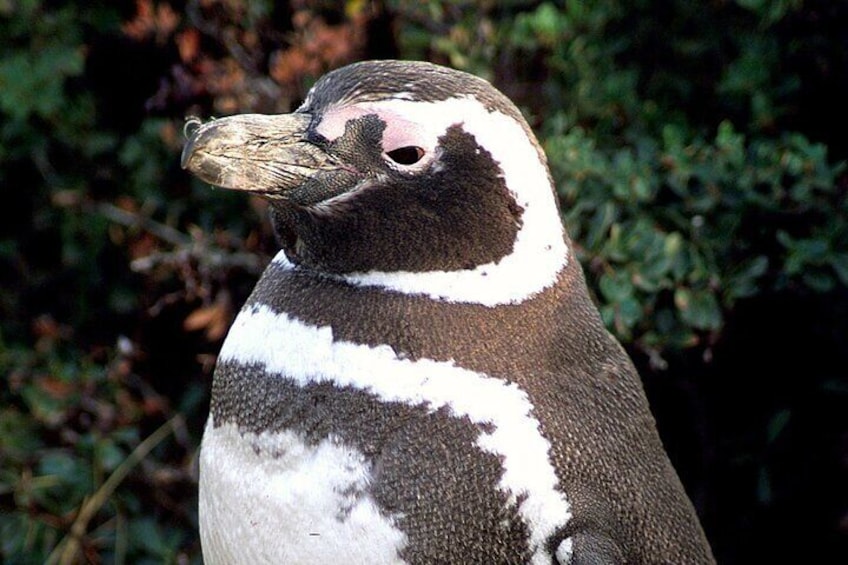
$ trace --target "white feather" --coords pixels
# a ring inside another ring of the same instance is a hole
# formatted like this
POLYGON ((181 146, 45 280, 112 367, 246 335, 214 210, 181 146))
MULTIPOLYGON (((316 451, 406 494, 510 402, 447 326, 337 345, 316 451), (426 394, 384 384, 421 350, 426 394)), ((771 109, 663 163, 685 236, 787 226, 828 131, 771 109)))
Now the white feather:
POLYGON ((571 509, 564 493, 559 490, 557 477, 550 458, 550 444, 540 431, 540 425, 533 414, 533 407, 525 392, 513 383, 464 369, 450 362, 400 359, 388 345, 373 347, 333 339, 332 328, 309 326, 283 313, 277 314, 264 305, 247 307, 239 314, 221 351, 220 361, 262 365, 269 372, 284 375, 301 385, 317 382, 331 382, 340 387, 349 386, 375 395, 385 401, 427 406, 432 410, 446 407, 457 417, 468 417, 472 422, 491 425, 491 431, 481 433, 476 444, 483 450, 501 457, 504 470, 499 486, 511 504, 517 504, 519 514, 529 528, 533 564, 550 563, 551 556, 544 545, 549 536, 567 523, 571 515, 571 509))
POLYGON ((400 554, 407 542, 406 537, 395 525, 393 517, 384 515, 367 493, 370 467, 364 456, 355 449, 329 438, 314 446, 306 444, 301 437, 290 431, 258 434, 240 433, 234 423, 215 427, 211 416, 205 430, 200 457, 199 524, 205 564, 210 565, 227 565, 348 563, 365 565, 403 563, 400 554))

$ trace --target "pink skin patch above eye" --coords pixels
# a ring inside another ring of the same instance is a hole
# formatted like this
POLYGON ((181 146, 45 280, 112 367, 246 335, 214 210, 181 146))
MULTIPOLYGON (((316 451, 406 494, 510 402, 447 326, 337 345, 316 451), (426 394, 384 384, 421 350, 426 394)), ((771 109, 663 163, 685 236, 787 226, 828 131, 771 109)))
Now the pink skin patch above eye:
POLYGON ((426 153, 432 153, 436 143, 436 136, 423 125, 403 118, 399 113, 393 112, 385 108, 377 108, 364 104, 329 108, 315 130, 328 140, 332 141, 343 135, 346 123, 353 119, 368 115, 376 115, 387 124, 383 133, 382 146, 384 152, 389 152, 404 147, 421 147, 426 153))

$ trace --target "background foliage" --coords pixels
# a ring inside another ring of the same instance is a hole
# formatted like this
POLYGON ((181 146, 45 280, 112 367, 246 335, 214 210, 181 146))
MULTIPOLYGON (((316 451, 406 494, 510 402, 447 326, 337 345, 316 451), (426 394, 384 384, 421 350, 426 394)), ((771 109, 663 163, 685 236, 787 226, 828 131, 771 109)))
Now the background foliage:
POLYGON ((666 445, 700 513, 720 562, 843 562, 848 555, 848 378, 848 185, 844 101, 848 99, 848 4, 823 0, 615 0, 548 2, 267 2, 232 0, 99 2, 0 1, 0 369, 0 557, 7 563, 199 563, 196 529, 195 456, 206 413, 212 366, 227 327, 275 248, 261 201, 208 189, 178 169, 184 116, 290 111, 322 72, 361 58, 418 58, 448 64, 489 78, 521 106, 546 148, 561 197, 564 217, 607 323, 639 364, 666 445))

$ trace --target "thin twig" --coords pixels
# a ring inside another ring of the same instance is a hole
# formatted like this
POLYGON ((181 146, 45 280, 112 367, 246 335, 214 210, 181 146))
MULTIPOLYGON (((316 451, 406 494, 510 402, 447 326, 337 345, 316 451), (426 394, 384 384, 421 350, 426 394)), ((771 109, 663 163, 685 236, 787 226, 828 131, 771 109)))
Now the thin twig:
POLYGON ((173 252, 154 252, 149 255, 135 259, 130 264, 131 269, 136 272, 148 272, 158 265, 180 265, 193 258, 197 260, 201 265, 211 270, 226 268, 240 268, 251 274, 260 274, 264 266, 263 258, 250 253, 242 252, 225 252, 206 246, 197 246, 187 251, 183 249, 173 252))
POLYGON ((138 463, 144 459, 152 450, 168 436, 175 433, 182 419, 181 415, 176 415, 142 441, 113 472, 93 495, 84 500, 77 516, 68 533, 54 549, 46 561, 47 565, 73 565, 80 550, 81 541, 86 532, 90 521, 108 500, 116 489, 138 463))
POLYGON ((225 252, 198 239, 185 234, 167 225, 156 221, 144 215, 124 210, 110 203, 102 202, 96 205, 96 211, 110 221, 131 229, 138 229, 146 231, 177 248, 174 252, 157 252, 135 259, 131 263, 131 269, 137 272, 146 272, 160 264, 180 265, 191 259, 195 259, 202 265, 210 269, 231 268, 241 268, 251 273, 260 273, 263 267, 262 261, 254 255, 246 252, 225 252))
POLYGON ((122 209, 110 203, 104 202, 99 202, 96 207, 97 211, 109 220, 129 228, 142 229, 167 242, 175 246, 188 246, 191 242, 191 238, 178 230, 142 215, 133 213, 122 209))

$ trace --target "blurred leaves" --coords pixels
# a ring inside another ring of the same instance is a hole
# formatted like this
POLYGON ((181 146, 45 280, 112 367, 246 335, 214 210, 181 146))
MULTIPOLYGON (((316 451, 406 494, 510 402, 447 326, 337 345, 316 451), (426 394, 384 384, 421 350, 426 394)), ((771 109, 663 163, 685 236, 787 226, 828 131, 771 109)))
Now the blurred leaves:
POLYGON ((67 77, 79 75, 82 71, 84 58, 80 49, 68 49, 61 45, 51 45, 43 48, 38 54, 28 51, 20 51, 7 56, 0 63, 0 87, 5 92, 0 99, 0 109, 13 120, 21 121, 33 116, 46 119, 54 118, 65 102, 64 81, 67 77))
MULTIPOLYGON (((136 515, 148 503, 143 494, 149 489, 158 489, 165 495, 176 484, 193 485, 191 459, 184 430, 171 426, 167 431, 177 431, 177 458, 166 456, 157 461, 146 461, 147 473, 133 477, 133 487, 122 485, 128 472, 143 459, 132 451, 151 441, 142 442, 139 433, 141 426, 169 414, 168 402, 148 387, 132 371, 131 347, 103 363, 70 357, 72 333, 44 341, 34 353, 3 345, 0 368, 8 377, 9 390, 3 393, 4 407, 0 414, 0 453, 4 462, 0 473, 0 501, 14 506, 19 512, 0 512, 3 556, 16 563, 20 557, 43 563, 74 523, 81 523, 73 544, 81 542, 85 553, 108 545, 116 534, 116 520, 126 520, 128 515, 136 515), (167 483, 157 477, 156 468, 171 467, 167 483), (90 520, 97 526, 88 533, 90 520)), ((193 542, 191 533, 174 531, 170 535, 169 553, 173 555, 193 542)), ((162 555, 162 548, 138 543, 137 548, 125 554, 124 558, 140 559, 145 555, 162 555)), ((186 508, 181 519, 194 529, 193 510, 186 508)), ((165 439, 161 431, 154 444, 165 439)))
MULTIPOLYGON (((776 293, 832 298, 838 308, 848 284, 848 180, 843 162, 848 150, 825 97, 844 97, 832 79, 845 69, 844 43, 833 42, 822 22, 839 21, 839 5, 787 0, 739 0, 709 3, 628 1, 478 2, 463 0, 362 2, 203 0, 88 3, 0 2, 0 179, 5 199, 0 211, 0 386, 0 557, 4 562, 43 563, 78 528, 79 562, 198 562, 193 459, 205 413, 211 367, 232 317, 276 247, 260 200, 207 188, 178 169, 184 118, 244 112, 286 112, 298 104, 318 75, 363 57, 418 58, 451 65, 490 79, 521 106, 548 153, 567 225, 606 324, 621 339, 663 368, 665 356, 693 351, 707 360, 728 319, 744 301, 776 293), (133 454, 169 422, 186 420, 136 461, 133 454), (100 505, 89 504, 112 476, 115 490, 100 505)), ((763 443, 778 445, 798 418, 783 407, 763 424, 763 443)), ((767 505, 780 487, 765 466, 751 489, 767 505)), ((843 390, 835 376, 830 389, 843 390)))
POLYGON ((829 164, 825 149, 797 135, 749 141, 724 121, 712 141, 691 134, 688 138, 678 126, 665 125, 661 144, 644 139, 630 146, 602 149, 579 128, 546 138, 545 143, 564 198, 567 223, 590 272, 598 273, 605 318, 623 339, 662 349, 668 344, 693 344, 697 333, 721 330, 723 313, 739 299, 767 290, 800 285, 820 293, 833 289, 844 266, 844 253, 836 252, 848 245, 848 216, 831 214, 834 207, 845 206, 838 180, 845 166, 829 164), (617 301, 631 298, 639 302, 639 314, 628 304, 629 317, 613 317, 609 311, 617 301), (617 272, 616 292, 610 293, 609 272, 617 272), (656 316, 673 322, 674 327, 656 327, 656 316), (797 234, 797 240, 786 231, 773 229, 783 224, 797 234), (663 299, 671 291, 674 301, 663 299))

